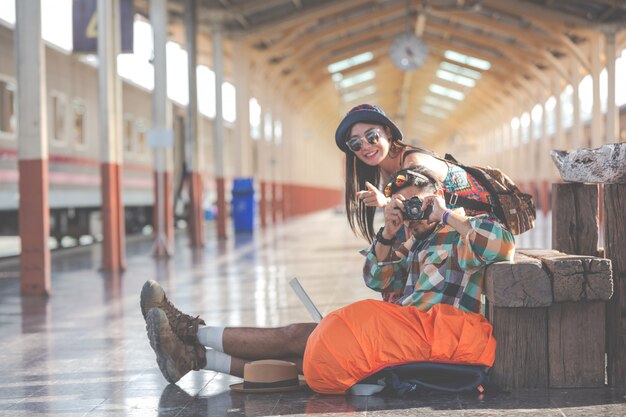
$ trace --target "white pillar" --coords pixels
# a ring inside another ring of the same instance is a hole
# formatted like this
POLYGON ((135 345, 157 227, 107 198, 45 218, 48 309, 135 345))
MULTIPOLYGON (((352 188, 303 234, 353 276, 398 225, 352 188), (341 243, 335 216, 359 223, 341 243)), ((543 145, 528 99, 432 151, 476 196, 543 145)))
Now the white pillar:
POLYGON ((99 126, 101 175, 102 213, 103 223, 102 266, 103 270, 111 272, 125 270, 125 218, 122 197, 122 172, 121 168, 122 158, 122 139, 121 116, 122 111, 121 90, 121 82, 117 72, 117 58, 120 48, 120 13, 119 0, 98 0, 97 12, 98 18, 98 44, 99 106, 98 118, 99 126))
POLYGON ((619 142, 617 134, 620 130, 619 123, 618 110, 616 104, 616 70, 615 66, 616 56, 616 41, 614 32, 608 32, 606 36, 607 80, 608 91, 607 100, 607 111, 605 143, 610 143, 619 142))
POLYGON ((236 113, 237 117, 234 134, 236 146, 232 147, 234 152, 233 159, 235 163, 235 175, 245 177, 252 175, 251 160, 252 147, 250 141, 250 114, 249 110, 250 90, 250 73, 249 69, 251 65, 249 54, 249 49, 244 41, 238 41, 235 47, 236 52, 233 57, 234 78, 236 89, 236 113))
MULTIPOLYGON (((153 59, 154 73, 154 88, 152 94, 152 126, 155 131, 165 131, 171 129, 171 107, 167 94, 167 69, 166 62, 167 24, 168 20, 166 4, 166 0, 150 0, 150 20, 153 31, 154 55, 153 59)), ((159 146, 155 148, 155 187, 154 222, 156 226, 155 240, 153 250, 153 254, 158 257, 167 257, 173 254, 173 237, 174 233, 173 216, 172 169, 172 156, 169 148, 159 146)))
POLYGON ((582 139, 582 134, 583 134, 580 109, 580 99, 579 90, 580 78, 579 65, 576 59, 572 58, 571 61, 571 77, 570 81, 573 88, 572 100, 573 112, 573 122, 571 130, 572 134, 572 138, 571 149, 577 149, 583 146, 582 139))
POLYGON ((190 197, 188 217, 188 230, 192 248, 204 246, 205 239, 204 235, 203 184, 202 174, 203 148, 200 143, 198 132, 198 104, 197 79, 197 0, 185 0, 185 12, 184 16, 186 35, 186 44, 188 63, 188 93, 189 99, 187 107, 187 116, 185 134, 185 155, 187 182, 190 197))
POLYGON ((553 80, 553 88, 552 88, 555 99, 555 107, 554 111, 555 125, 555 139, 554 144, 555 148, 560 150, 564 150, 568 148, 567 144, 565 142, 565 137, 562 122, 562 115, 561 86, 560 79, 556 76, 553 80))
POLYGON ((604 118, 601 111, 600 94, 600 79, 601 65, 600 60, 602 37, 599 34, 590 40, 591 48, 591 71, 593 90, 593 102, 591 128, 591 136, 590 147, 599 147, 602 143, 602 128, 604 124, 604 118))
POLYGON ((16 1, 16 21, 14 35, 14 49, 16 66, 17 90, 17 138, 19 165, 19 231, 21 242, 20 265, 20 284, 22 295, 49 295, 51 286, 50 251, 48 247, 49 229, 48 179, 48 156, 46 82, 45 74, 46 66, 44 48, 41 36, 41 5, 39 1, 16 1))
POLYGON ((213 63, 215 75, 215 106, 216 112, 213 125, 214 129, 214 139, 215 167, 216 177, 218 214, 217 216, 218 238, 227 238, 226 227, 227 213, 225 191, 224 168, 223 157, 224 159, 224 135, 222 87, 223 81, 223 42, 221 28, 217 27, 212 30, 213 46, 213 63))

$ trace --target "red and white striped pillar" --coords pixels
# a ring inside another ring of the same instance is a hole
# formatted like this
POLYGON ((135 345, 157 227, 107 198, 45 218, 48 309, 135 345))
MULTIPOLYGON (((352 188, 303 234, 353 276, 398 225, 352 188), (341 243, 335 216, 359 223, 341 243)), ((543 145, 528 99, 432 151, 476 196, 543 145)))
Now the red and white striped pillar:
POLYGON ((215 106, 216 112, 213 125, 214 129, 214 139, 215 169, 217 192, 217 232, 218 238, 227 238, 226 225, 229 211, 227 210, 224 175, 224 136, 222 87, 223 81, 223 44, 221 28, 217 27, 212 33, 213 55, 213 63, 215 75, 215 106))
POLYGON ((16 2, 15 46, 16 74, 18 87, 17 91, 18 117, 17 121, 19 168, 19 231, 21 242, 20 267, 20 283, 22 295, 49 295, 51 287, 50 262, 50 253, 48 245, 49 230, 48 183, 48 150, 46 108, 45 56, 41 34, 41 2, 28 2, 16 2))
MULTIPOLYGON (((159 143, 150 144, 155 147, 154 157, 155 161, 155 194, 153 217, 153 221, 155 228, 155 240, 153 248, 153 255, 157 257, 168 257, 173 255, 174 224, 172 174, 172 161, 171 144, 159 143)), ((166 48, 168 30, 167 26, 168 20, 166 4, 166 0, 151 0, 150 5, 150 20, 153 30, 154 55, 153 60, 155 82, 152 97, 152 115, 153 137, 165 137, 167 132, 171 132, 171 105, 168 100, 167 93, 166 48)))
POLYGON ((188 183, 190 199, 188 218, 188 230, 192 247, 203 247, 205 242, 204 227, 203 192, 203 184, 201 171, 202 163, 202 153, 203 149, 199 142, 198 131, 198 103, 196 66, 197 44, 196 40, 197 32, 197 15, 196 10, 197 0, 185 0, 185 20, 188 66, 188 80, 189 100, 187 108, 187 127, 185 131, 185 155, 186 165, 189 170, 188 175, 188 183))
POLYGON ((121 132, 121 82, 117 72, 117 56, 120 49, 119 16, 119 0, 98 0, 98 49, 99 65, 98 69, 99 81, 99 125, 102 209, 103 234, 102 253, 102 271, 116 272, 125 270, 125 219, 122 198, 121 178, 122 174, 121 165, 122 159, 121 132))

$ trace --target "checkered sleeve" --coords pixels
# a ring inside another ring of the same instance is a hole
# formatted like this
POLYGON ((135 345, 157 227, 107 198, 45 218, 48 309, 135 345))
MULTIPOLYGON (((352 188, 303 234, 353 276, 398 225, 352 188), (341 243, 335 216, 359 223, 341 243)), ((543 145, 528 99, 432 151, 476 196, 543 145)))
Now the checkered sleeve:
POLYGON ((373 290, 382 293, 392 293, 401 295, 407 280, 409 264, 406 257, 408 251, 405 246, 408 242, 403 245, 395 251, 390 252, 390 255, 384 260, 379 262, 376 256, 375 249, 376 241, 374 241, 370 248, 360 251, 366 257, 363 270, 363 278, 366 285, 373 290))
POLYGON ((482 215, 469 218, 471 229, 466 235, 461 237, 461 240, 458 246, 458 262, 461 269, 468 270, 484 265, 500 261, 505 261, 513 259, 515 248, 515 244, 513 236, 508 230, 498 223, 488 219, 488 215, 482 215))

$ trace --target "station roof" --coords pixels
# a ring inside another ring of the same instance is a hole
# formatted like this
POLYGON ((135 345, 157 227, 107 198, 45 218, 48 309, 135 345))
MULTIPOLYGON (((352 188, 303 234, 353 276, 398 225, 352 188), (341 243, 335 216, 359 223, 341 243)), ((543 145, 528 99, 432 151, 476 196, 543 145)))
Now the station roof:
MULTIPOLYGON (((247 0, 196 0, 199 29, 199 61, 210 63, 211 33, 219 27, 223 31, 227 55, 231 55, 238 44, 251 47, 255 69, 305 110, 316 112, 323 120, 336 121, 351 107, 362 102, 377 104, 401 125, 409 141, 427 146, 453 139, 487 113, 500 113, 509 106, 511 96, 528 103, 536 92, 554 89, 553 79, 560 79, 563 88, 567 83, 571 69, 568 57, 578 61, 583 74, 590 71, 591 40, 602 38, 604 33, 617 33, 617 47, 626 47, 626 0, 620 0, 247 0), (401 71, 389 55, 392 45, 400 35, 411 39, 399 48, 400 61, 423 53, 419 42, 412 38, 414 33, 426 46, 423 63, 416 71, 401 71)), ((184 0, 169 0, 171 38, 184 44, 184 0)), ((147 0, 135 0, 136 7, 147 15, 147 0)))

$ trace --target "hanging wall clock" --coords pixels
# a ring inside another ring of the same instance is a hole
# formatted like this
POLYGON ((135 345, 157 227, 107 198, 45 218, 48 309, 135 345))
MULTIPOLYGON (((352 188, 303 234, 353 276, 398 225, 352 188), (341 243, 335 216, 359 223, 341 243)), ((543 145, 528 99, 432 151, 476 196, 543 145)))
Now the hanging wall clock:
POLYGON ((429 49, 422 39, 413 33, 409 32, 406 32, 396 37, 390 48, 390 55, 393 62, 397 68, 403 71, 413 71, 419 69, 424 63, 429 49))

